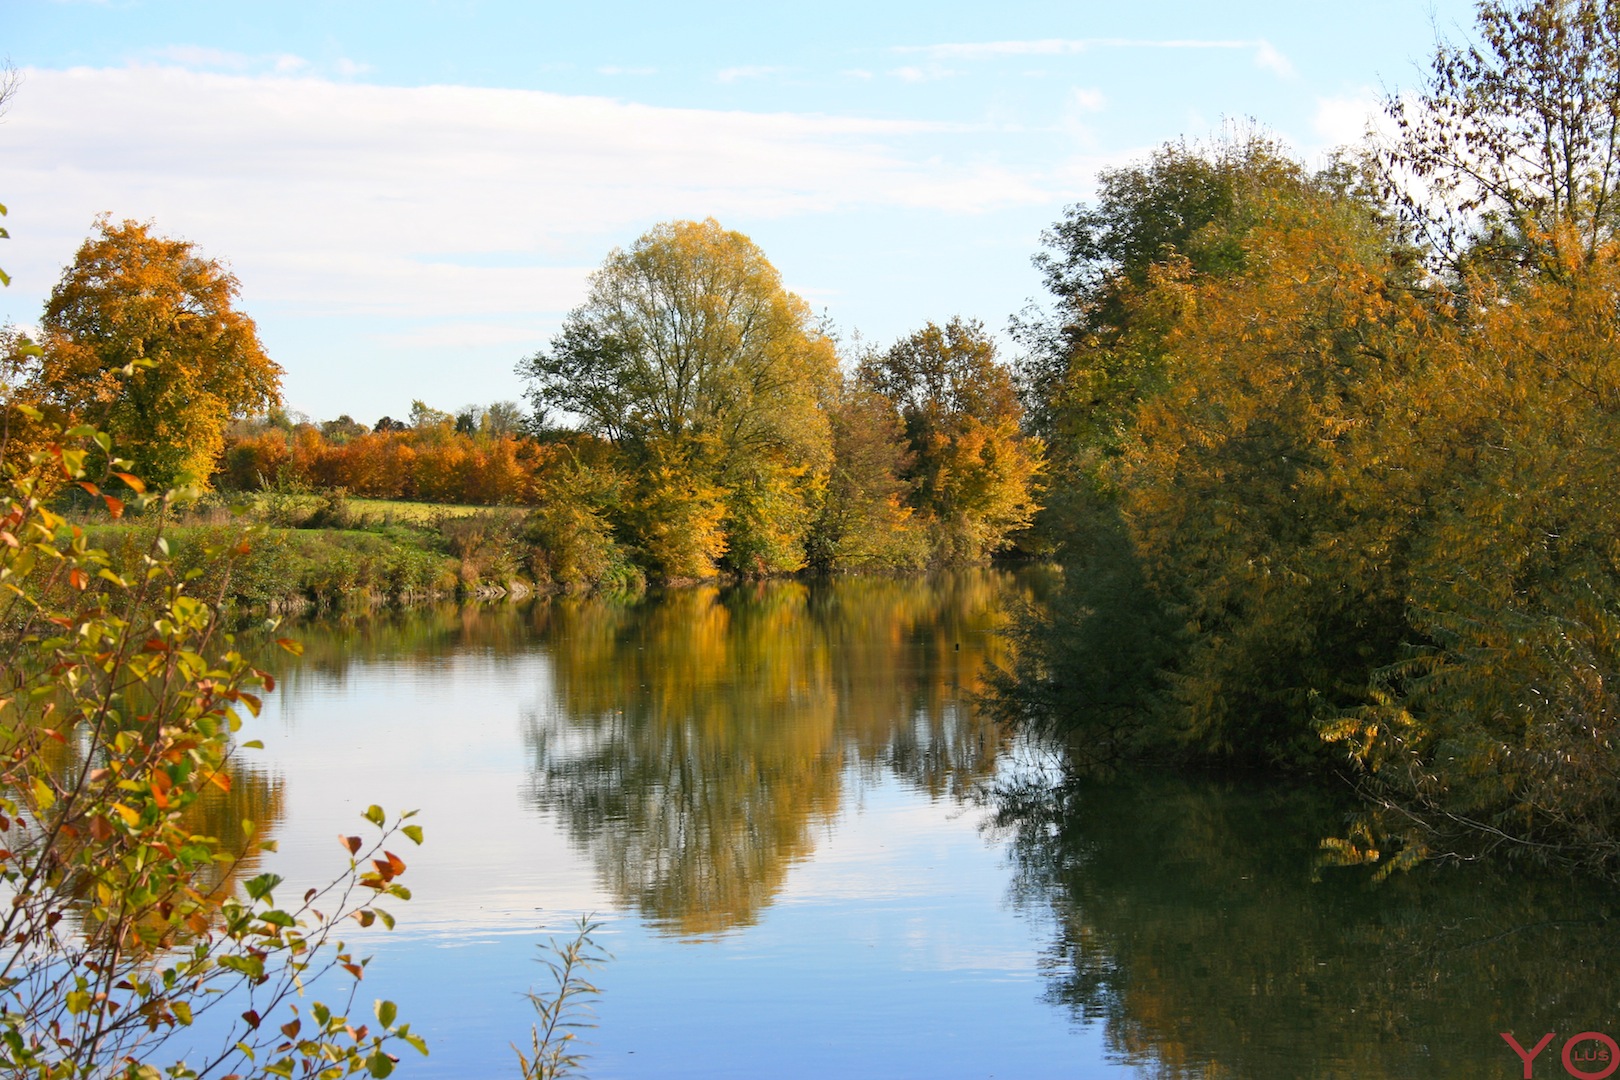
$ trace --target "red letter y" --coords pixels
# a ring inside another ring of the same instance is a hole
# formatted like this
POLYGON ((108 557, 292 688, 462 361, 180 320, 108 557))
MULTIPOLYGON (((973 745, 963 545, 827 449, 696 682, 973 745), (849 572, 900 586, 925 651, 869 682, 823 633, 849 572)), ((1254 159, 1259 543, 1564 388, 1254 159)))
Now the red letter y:
POLYGON ((1524 1080, 1532 1080, 1532 1063, 1534 1059, 1555 1037, 1555 1033, 1549 1032, 1528 1052, 1524 1050, 1511 1033, 1503 1032, 1501 1036, 1521 1059, 1524 1063, 1524 1080))

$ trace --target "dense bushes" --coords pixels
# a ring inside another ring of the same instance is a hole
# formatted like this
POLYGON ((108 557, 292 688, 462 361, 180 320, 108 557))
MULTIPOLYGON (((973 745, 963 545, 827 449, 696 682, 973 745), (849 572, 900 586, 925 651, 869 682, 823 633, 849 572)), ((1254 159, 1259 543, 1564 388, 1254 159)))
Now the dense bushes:
MULTIPOLYGON (((1066 586, 1026 623, 1021 664, 1000 699, 1008 714, 1057 731, 1090 757, 1159 755, 1314 772, 1347 769, 1376 797, 1408 858, 1467 842, 1620 870, 1620 553, 1609 508, 1620 454, 1620 245, 1603 198, 1614 178, 1617 129, 1604 123, 1561 145, 1473 138, 1517 116, 1525 79, 1540 85, 1553 109, 1573 77, 1602 79, 1616 52, 1573 53, 1620 41, 1620 6, 1545 2, 1481 7, 1485 52, 1441 58, 1423 109, 1397 104, 1408 125, 1384 162, 1310 171, 1256 138, 1205 151, 1169 146, 1145 165, 1105 175, 1099 208, 1077 208, 1053 234, 1046 265, 1061 302, 1052 320, 1025 328, 1034 415, 1054 447, 1055 485, 1067 493, 1041 525, 1076 561, 1066 586), (1432 191, 1464 199, 1477 231, 1442 228, 1460 212, 1400 188, 1417 171, 1432 191), (1469 132, 1477 158, 1444 154, 1469 132)), ((1384 859, 1370 829, 1337 849, 1346 858, 1384 859)))

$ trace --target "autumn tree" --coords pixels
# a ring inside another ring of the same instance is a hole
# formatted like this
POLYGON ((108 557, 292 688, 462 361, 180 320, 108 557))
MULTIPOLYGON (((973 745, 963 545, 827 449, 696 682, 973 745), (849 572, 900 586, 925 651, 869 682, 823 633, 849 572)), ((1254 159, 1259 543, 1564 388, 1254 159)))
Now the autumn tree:
POLYGON ((1154 302, 1181 315, 1166 339, 1166 387, 1140 405, 1111 472, 1127 528, 1148 583, 1175 613, 1186 634, 1172 682, 1178 737, 1202 756, 1296 765, 1330 759, 1313 726, 1313 713, 1361 704, 1373 669, 1395 660, 1408 633, 1399 551, 1409 541, 1412 515, 1381 460, 1366 449, 1400 387, 1409 394, 1423 359, 1430 316, 1415 300, 1398 240, 1374 207, 1329 176, 1272 192, 1266 221, 1243 237, 1244 272, 1225 278, 1198 275, 1183 263, 1165 265, 1154 302))
POLYGON ((130 220, 115 225, 104 216, 51 293, 42 318, 44 356, 35 383, 41 399, 106 429, 131 456, 138 471, 156 483, 168 484, 185 475, 205 482, 223 447, 225 429, 232 418, 260 412, 279 401, 280 368, 265 353, 252 320, 234 308, 239 281, 216 260, 204 258, 193 243, 157 236, 147 225, 130 220))
POLYGON ((1143 162, 1101 172, 1097 201, 1073 205, 1042 237, 1042 249, 1034 258, 1052 300, 1049 309, 1030 308, 1013 321, 1013 333, 1022 348, 1017 368, 1028 411, 1028 427, 1046 442, 1052 484, 1037 526, 1048 546, 1068 546, 1066 557, 1084 557, 1083 537, 1111 526, 1106 469, 1134 421, 1137 406, 1165 387, 1165 340, 1178 314, 1153 302, 1155 283, 1172 260, 1197 277, 1224 278, 1243 270, 1243 238, 1262 217, 1269 191, 1306 184, 1305 175, 1274 140, 1250 131, 1233 134, 1209 144, 1168 143, 1143 162))
POLYGON ((609 439, 633 464, 639 487, 624 524, 657 572, 675 577, 708 575, 720 561, 739 572, 793 570, 804 564, 803 538, 829 465, 829 426, 823 406, 837 378, 836 352, 802 300, 784 289, 776 269, 747 237, 710 221, 660 224, 625 250, 615 250, 592 277, 588 300, 571 313, 550 347, 520 364, 537 416, 553 409, 573 415, 587 432, 609 439))
MULTIPOLYGON (((1119 550, 1118 574, 1087 564, 1069 580, 1111 581, 1157 599, 1165 649, 1108 631, 1108 608, 1083 591, 1025 624, 1017 679, 1003 698, 1004 713, 1117 747, 1317 771, 1348 767, 1376 798, 1378 827, 1336 839, 1345 861, 1414 860, 1434 851, 1501 848, 1613 872, 1620 866, 1620 698, 1620 589, 1608 496, 1620 457, 1615 420, 1620 407, 1620 247, 1612 233, 1616 5, 1573 2, 1480 5, 1480 46, 1440 50, 1427 96, 1405 106, 1403 137, 1383 161, 1384 194, 1417 177, 1431 202, 1383 203, 1369 170, 1341 163, 1319 172, 1254 156, 1227 203, 1186 185, 1187 220, 1220 209, 1178 243, 1114 244, 1115 221, 1088 220, 1073 235, 1074 327, 1045 396, 1065 482, 1092 479, 1118 527, 1077 538, 1080 552, 1119 550), (1123 687, 1118 660, 1159 669, 1146 723, 1108 726, 1072 702, 1109 704, 1123 687)), ((1129 205, 1162 206, 1147 183, 1129 205)), ((1141 231, 1140 215, 1124 214, 1117 227, 1141 231)))
MULTIPOLYGON (((392 916, 374 903, 408 899, 402 859, 385 851, 403 836, 420 843, 421 830, 372 807, 364 814, 378 834, 341 838, 346 866, 326 885, 289 897, 276 873, 252 871, 269 840, 275 802, 240 764, 240 727, 274 685, 225 626, 221 600, 231 565, 257 538, 240 534, 209 555, 203 577, 184 571, 170 555, 165 528, 188 496, 148 494, 102 432, 57 430, 42 448, 25 453, 0 446, 0 819, 0 886, 8 897, 0 925, 0 1072, 23 1078, 269 1076, 389 1075, 401 1043, 427 1051, 389 1002, 377 1001, 374 1021, 348 1010, 354 983, 333 1009, 303 995, 323 973, 359 980, 363 966, 335 937, 349 917, 392 925, 392 916), (117 519, 132 500, 155 525, 147 546, 110 554, 49 508, 45 495, 66 483, 83 488, 117 519), (255 822, 236 814, 253 806, 255 822)), ((6 410, 41 416, 30 406, 5 403, 6 410)))
POLYGON ((910 501, 927 519, 934 536, 935 560, 948 563, 977 562, 1000 550, 1011 534, 1028 525, 1035 508, 1035 485, 1042 466, 1042 444, 1021 434, 1022 409, 1009 371, 996 361, 994 344, 980 323, 953 318, 944 328, 932 323, 880 353, 864 358, 856 375, 859 386, 886 399, 900 416, 911 458, 904 475, 911 484, 910 501))
POLYGON ((811 530, 807 546, 811 566, 822 571, 847 568, 919 568, 927 563, 929 537, 909 501, 912 485, 907 478, 912 462, 901 419, 889 400, 851 382, 842 387, 830 411, 834 462, 821 506, 811 530))
POLYGON ((1485 263, 1500 273, 1518 268, 1556 273, 1570 254, 1589 262, 1614 235, 1620 211, 1620 4, 1610 0, 1484 0, 1477 9, 1476 41, 1438 46, 1427 83, 1416 96, 1391 96, 1386 109, 1398 125, 1398 136, 1385 148, 1386 186, 1425 240, 1438 265, 1457 273, 1485 263))

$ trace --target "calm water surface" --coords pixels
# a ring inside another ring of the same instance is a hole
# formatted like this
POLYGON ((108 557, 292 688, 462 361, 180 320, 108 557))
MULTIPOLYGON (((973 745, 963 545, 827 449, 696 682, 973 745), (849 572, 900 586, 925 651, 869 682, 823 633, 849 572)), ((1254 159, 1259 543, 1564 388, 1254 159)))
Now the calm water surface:
MULTIPOLYGON (((306 651, 246 736, 266 743, 241 791, 281 845, 266 863, 299 887, 343 866, 338 840, 368 803, 420 809, 428 843, 404 853, 415 900, 398 908, 399 930, 350 935, 373 960, 361 998, 392 997, 434 1052, 402 1063, 404 1076, 510 1077, 533 1017, 522 993, 548 985, 536 946, 586 912, 605 920, 599 939, 615 956, 603 969, 589 1071, 593 1077, 1521 1076, 1523 1068, 1496 1032, 1620 1030, 1620 992, 1606 895, 1569 882, 1463 870, 1422 872, 1374 888, 1362 872, 1317 869, 1317 843, 1343 825, 1341 809, 1302 793, 1207 781, 1078 790, 1061 807, 999 819, 971 793, 1005 766, 1013 747, 975 716, 969 700, 999 649, 994 631, 1028 579, 987 571, 947 577, 688 589, 632 604, 576 599, 302 626, 306 651)), ((1537 1075, 1565 1075, 1554 1052, 1539 1060, 1537 1075)))

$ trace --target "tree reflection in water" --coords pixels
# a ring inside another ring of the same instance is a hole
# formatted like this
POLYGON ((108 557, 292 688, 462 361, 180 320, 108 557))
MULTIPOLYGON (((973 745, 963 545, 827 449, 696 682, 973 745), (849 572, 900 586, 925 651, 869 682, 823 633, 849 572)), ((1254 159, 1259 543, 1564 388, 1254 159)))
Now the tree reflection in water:
POLYGON ((1319 839, 1342 830, 1344 808, 1307 791, 1270 788, 1254 783, 1162 779, 1147 783, 1078 786, 1055 800, 1009 804, 1000 815, 1016 852, 1015 903, 1054 914, 1059 935, 1045 956, 1052 1000, 1105 1027, 1111 1050, 1157 1077, 1475 1077, 1520 1075, 1522 1065, 1498 1033, 1515 1031, 1528 1048, 1549 1030, 1560 1034, 1537 1064, 1543 1074, 1563 1075, 1557 1054, 1570 1035, 1593 1030, 1619 1035, 1620 977, 1609 958, 1615 931, 1609 894, 1590 883, 1500 866, 1429 865, 1375 884, 1365 869, 1320 867, 1319 839))
POLYGON ((534 756, 533 799, 558 815, 572 840, 591 855, 608 889, 663 930, 684 935, 712 934, 753 923, 781 888, 790 867, 811 854, 817 833, 837 817, 850 769, 892 773, 935 797, 959 797, 995 768, 1000 741, 968 704, 997 646, 993 631, 1013 577, 978 571, 925 579, 850 578, 824 583, 774 582, 727 588, 686 588, 635 606, 560 600, 546 605, 546 638, 555 673, 554 698, 526 718, 526 738, 534 756))

